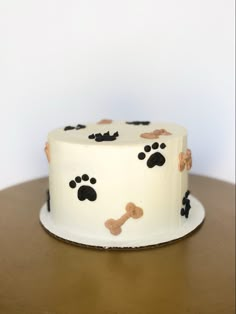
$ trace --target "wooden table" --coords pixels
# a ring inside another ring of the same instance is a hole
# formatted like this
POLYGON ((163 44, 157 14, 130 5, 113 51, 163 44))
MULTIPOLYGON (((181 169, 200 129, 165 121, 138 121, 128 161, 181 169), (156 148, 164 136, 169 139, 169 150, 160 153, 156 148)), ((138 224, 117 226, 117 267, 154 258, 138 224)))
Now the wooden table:
POLYGON ((190 176, 190 188, 193 194, 204 204, 206 211, 206 219, 202 227, 188 237, 169 245, 152 249, 136 251, 107 251, 84 248, 65 243, 50 236, 42 227, 39 222, 39 211, 45 200, 45 192, 47 188, 47 178, 28 182, 0 191, 0 314, 16 313, 23 314, 130 314, 186 314, 233 314, 235 310, 234 303, 234 292, 235 224, 234 201, 235 185, 200 176, 190 176))

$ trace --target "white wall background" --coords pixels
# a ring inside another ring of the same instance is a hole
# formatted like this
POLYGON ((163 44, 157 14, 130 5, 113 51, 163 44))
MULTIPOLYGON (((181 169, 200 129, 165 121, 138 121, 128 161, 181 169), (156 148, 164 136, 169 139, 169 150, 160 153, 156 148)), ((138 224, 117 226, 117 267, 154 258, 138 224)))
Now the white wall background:
POLYGON ((48 131, 56 127, 108 118, 130 120, 172 121, 186 126, 189 131, 189 146, 192 150, 194 159, 192 172, 235 182, 234 160, 235 156, 234 136, 234 0, 164 0, 43 0, 39 1, 27 0, 0 0, 0 138, 1 142, 0 173, 0 189, 19 182, 47 175, 47 164, 43 150, 48 131))

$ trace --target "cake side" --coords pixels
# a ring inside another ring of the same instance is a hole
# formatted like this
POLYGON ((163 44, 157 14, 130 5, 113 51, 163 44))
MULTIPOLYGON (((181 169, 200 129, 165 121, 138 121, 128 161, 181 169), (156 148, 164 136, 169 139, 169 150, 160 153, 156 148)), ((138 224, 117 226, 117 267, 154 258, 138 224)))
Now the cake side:
POLYGON ((49 163, 50 214, 55 225, 59 225, 66 230, 79 234, 85 239, 96 244, 96 239, 103 240, 106 246, 113 246, 117 243, 122 246, 134 241, 138 244, 140 240, 153 235, 171 232, 183 224, 187 220, 183 207, 183 200, 188 189, 188 171, 191 167, 191 153, 187 148, 187 133, 185 128, 174 124, 163 124, 147 123, 143 124, 119 122, 114 122, 107 124, 89 124, 85 126, 76 128, 70 127, 58 129, 50 132, 48 139, 47 152, 49 163))

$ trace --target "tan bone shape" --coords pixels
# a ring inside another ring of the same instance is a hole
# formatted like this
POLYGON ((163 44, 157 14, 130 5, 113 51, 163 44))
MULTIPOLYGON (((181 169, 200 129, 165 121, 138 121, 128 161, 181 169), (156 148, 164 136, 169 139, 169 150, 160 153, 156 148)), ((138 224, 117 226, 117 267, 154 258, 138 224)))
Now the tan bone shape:
POLYGON ((192 150, 188 149, 187 148, 186 153, 181 152, 179 155, 179 171, 181 171, 182 172, 185 168, 185 166, 187 170, 190 170, 192 166, 192 156, 191 151, 192 150))
POLYGON ((140 135, 142 138, 151 139, 155 139, 160 137, 158 136, 165 135, 171 135, 171 133, 164 129, 157 129, 153 131, 148 133, 143 133, 140 135))
POLYGON ((45 144, 45 148, 44 149, 48 162, 50 162, 50 149, 49 144, 47 141, 45 144))
POLYGON ((104 119, 100 120, 97 124, 111 124, 112 122, 112 120, 110 119, 104 119))
POLYGON ((138 207, 133 203, 128 203, 126 206, 125 211, 126 209, 126 213, 122 215, 119 219, 115 220, 116 219, 110 219, 105 222, 105 226, 110 230, 111 234, 115 235, 119 235, 122 231, 121 226, 130 218, 137 219, 143 216, 143 210, 139 207, 138 207))

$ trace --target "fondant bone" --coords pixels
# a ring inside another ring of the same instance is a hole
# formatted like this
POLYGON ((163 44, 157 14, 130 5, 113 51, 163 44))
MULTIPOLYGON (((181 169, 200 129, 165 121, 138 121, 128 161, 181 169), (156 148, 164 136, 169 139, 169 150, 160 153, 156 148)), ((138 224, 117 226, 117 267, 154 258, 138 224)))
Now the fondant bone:
POLYGON ((50 162, 50 151, 49 144, 47 141, 45 144, 45 148, 44 149, 48 162, 50 162))
POLYGON ((119 235, 122 231, 121 226, 130 218, 137 219, 143 216, 143 210, 139 207, 138 207, 133 203, 128 203, 126 206, 125 211, 126 209, 126 213, 122 215, 119 219, 115 220, 116 219, 110 219, 105 222, 105 225, 110 231, 113 235, 119 235))
POLYGON ((188 149, 187 148, 186 153, 181 152, 179 155, 179 171, 181 171, 182 172, 185 168, 185 166, 187 170, 190 170, 192 166, 192 158, 191 151, 192 150, 188 149))
POLYGON ((153 131, 148 133, 143 133, 140 135, 142 138, 151 139, 155 139, 160 137, 158 136, 165 135, 171 135, 171 133, 164 129, 157 129, 153 131))
POLYGON ((103 119, 99 121, 98 124, 111 124, 112 122, 112 120, 110 119, 103 119))

